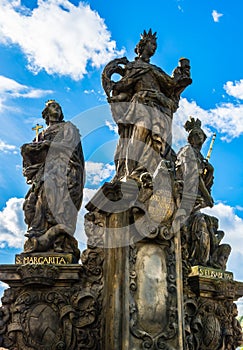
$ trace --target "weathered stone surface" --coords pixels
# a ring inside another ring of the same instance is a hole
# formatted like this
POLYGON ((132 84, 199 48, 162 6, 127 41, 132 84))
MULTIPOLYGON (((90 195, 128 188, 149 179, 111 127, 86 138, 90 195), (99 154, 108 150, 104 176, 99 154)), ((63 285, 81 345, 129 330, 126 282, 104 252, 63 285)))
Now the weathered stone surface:
POLYGON ((23 173, 26 178, 27 183, 31 186, 25 198, 23 207, 25 216, 25 221, 28 226, 26 235, 27 239, 24 246, 24 253, 41 252, 48 252, 57 253, 64 252, 73 254, 76 259, 75 263, 79 261, 80 253, 77 246, 77 242, 73 236, 75 231, 78 211, 81 206, 83 194, 84 178, 84 160, 80 138, 79 130, 70 122, 65 122, 63 113, 60 105, 54 100, 48 100, 42 114, 48 127, 38 135, 38 126, 36 127, 37 133, 35 140, 33 142, 24 144, 21 148, 21 154, 23 158, 23 173))

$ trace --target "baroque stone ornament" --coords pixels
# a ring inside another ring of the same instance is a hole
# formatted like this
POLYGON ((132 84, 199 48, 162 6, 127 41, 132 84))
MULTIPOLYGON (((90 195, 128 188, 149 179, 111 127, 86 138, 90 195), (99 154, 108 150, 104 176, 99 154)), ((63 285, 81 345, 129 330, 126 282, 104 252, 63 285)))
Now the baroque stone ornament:
POLYGON ((87 248, 82 252, 80 264, 77 242, 73 236, 78 210, 82 201, 83 177, 83 164, 82 151, 78 130, 70 123, 64 123, 60 105, 50 100, 43 112, 48 128, 40 133, 41 125, 35 126, 36 138, 32 143, 23 146, 24 174, 31 187, 26 196, 24 205, 25 219, 28 226, 27 237, 23 253, 16 255, 15 265, 0 265, 0 279, 11 287, 5 290, 0 309, 0 345, 12 350, 236 350, 242 343, 242 331, 237 316, 237 307, 234 301, 243 296, 243 283, 234 280, 233 273, 227 270, 227 263, 231 250, 230 245, 221 241, 226 234, 220 228, 219 219, 203 212, 203 208, 212 207, 214 203, 211 193, 215 171, 209 161, 213 141, 206 159, 201 152, 202 146, 207 138, 200 120, 192 117, 184 124, 188 135, 188 143, 176 154, 171 147, 173 114, 177 110, 181 93, 191 83, 189 59, 181 58, 178 65, 170 75, 149 62, 157 47, 157 34, 151 30, 143 32, 135 50, 137 57, 131 62, 125 57, 115 59, 105 66, 102 76, 102 82, 113 117, 118 127, 119 139, 115 155, 116 174, 111 181, 103 184, 86 206, 87 212, 84 217, 84 227, 87 238, 87 248), (113 81, 113 74, 118 74, 121 80, 113 81), (67 206, 71 198, 73 206, 67 206))
MULTIPOLYGON (((40 349, 44 350, 65 349, 73 350, 80 349, 100 349, 100 317, 99 317, 101 305, 99 303, 101 271, 89 269, 88 273, 87 268, 77 264, 71 265, 51 265, 28 264, 20 266, 15 265, 5 268, 5 274, 1 273, 1 279, 12 287, 5 290, 0 310, 1 320, 0 326, 1 344, 9 349, 29 350, 40 349)), ((91 259, 87 255, 86 262, 91 259)), ((89 267, 92 263, 87 264, 89 267)))

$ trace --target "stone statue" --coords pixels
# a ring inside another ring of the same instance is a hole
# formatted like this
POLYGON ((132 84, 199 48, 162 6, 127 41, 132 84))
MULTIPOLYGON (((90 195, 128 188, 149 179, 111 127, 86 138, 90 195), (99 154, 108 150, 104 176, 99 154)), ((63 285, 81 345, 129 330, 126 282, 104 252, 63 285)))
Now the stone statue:
POLYGON ((204 215, 200 213, 197 213, 194 217, 193 222, 191 227, 192 237, 192 242, 191 246, 192 250, 190 254, 190 258, 192 261, 192 265, 197 264, 201 265, 206 266, 208 261, 209 261, 210 247, 210 236, 208 230, 206 221, 204 215))
POLYGON ((228 260, 229 256, 231 252, 231 246, 228 244, 220 244, 224 236, 224 231, 220 230, 218 230, 219 225, 219 221, 216 217, 207 215, 204 214, 207 224, 208 229, 210 236, 210 258, 209 265, 215 268, 218 268, 224 270, 226 269, 226 264, 228 260))
POLYGON ((222 230, 218 230, 218 220, 216 217, 208 215, 199 211, 197 211, 190 215, 187 221, 187 224, 183 226, 183 230, 182 235, 185 240, 185 246, 183 246, 184 251, 184 255, 186 254, 188 261, 191 266, 196 265, 207 266, 218 269, 226 270, 226 266, 229 256, 231 252, 231 248, 229 244, 224 243, 220 244, 224 236, 224 232, 222 230), (184 231, 187 233, 183 235, 184 231))
POLYGON ((207 206, 212 207, 214 202, 211 193, 211 188, 213 184, 213 174, 214 170, 212 165, 204 157, 201 152, 201 148, 207 137, 201 127, 201 121, 190 117, 190 120, 187 121, 184 127, 189 132, 188 139, 188 145, 181 148, 177 156, 176 167, 177 177, 179 181, 182 181, 184 190, 188 196, 191 196, 191 200, 195 202, 193 206, 193 210, 196 211, 207 206))
POLYGON ((65 122, 61 107, 55 100, 48 100, 42 114, 47 126, 46 130, 40 133, 33 142, 25 144, 21 147, 21 152, 23 159, 23 173, 31 187, 27 194, 23 205, 25 217, 25 221, 28 226, 26 236, 28 239, 25 244, 24 252, 44 252, 48 251, 59 252, 70 252, 77 256, 79 255, 76 245, 76 241, 73 237, 76 225, 77 214, 82 202, 84 179, 84 160, 79 132, 77 128, 70 122, 65 122))
POLYGON ((185 123, 184 127, 188 133, 188 144, 179 150, 175 164, 176 166, 176 174, 179 192, 185 200, 180 203, 182 208, 188 216, 186 221, 181 230, 183 245, 183 255, 189 260, 184 262, 184 266, 191 265, 189 266, 197 265, 206 266, 218 269, 225 270, 228 259, 231 252, 231 248, 229 244, 219 244, 224 236, 224 232, 218 229, 218 219, 201 212, 201 209, 208 206, 212 207, 214 203, 211 193, 211 188, 213 184, 214 176, 213 177, 214 170, 213 166, 209 163, 209 160, 215 135, 212 140, 208 154, 205 159, 201 152, 201 148, 207 137, 201 127, 201 120, 190 117, 188 121, 185 123))
POLYGON ((191 83, 189 59, 180 59, 179 66, 174 71, 171 77, 158 67, 150 63, 150 59, 155 53, 157 46, 157 42, 156 33, 153 34, 150 28, 147 34, 146 30, 141 36, 141 39, 134 50, 137 55, 134 61, 130 62, 125 57, 114 60, 107 65, 103 71, 102 80, 103 86, 108 98, 111 108, 113 117, 118 126, 120 137, 115 155, 116 171, 116 180, 124 180, 127 178, 132 178, 141 183, 143 173, 152 177, 162 158, 171 160, 171 127, 173 114, 177 109, 181 92, 191 83), (111 80, 112 73, 118 73, 122 78, 116 83, 111 80))

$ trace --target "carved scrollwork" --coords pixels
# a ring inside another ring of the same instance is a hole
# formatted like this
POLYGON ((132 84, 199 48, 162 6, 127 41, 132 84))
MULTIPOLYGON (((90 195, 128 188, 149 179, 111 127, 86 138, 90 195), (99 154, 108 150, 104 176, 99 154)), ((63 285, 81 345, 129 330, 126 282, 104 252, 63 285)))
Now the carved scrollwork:
POLYGON ((208 299, 200 298, 198 299, 189 299, 184 303, 185 323, 185 332, 186 350, 211 350, 226 349, 235 350, 242 342, 242 332, 240 324, 236 317, 238 313, 236 305, 230 300, 217 300, 219 301, 208 299))
MULTIPOLYGON (((8 309, 9 314, 2 327, 7 327, 7 334, 5 335, 3 345, 8 345, 8 349, 34 350, 32 349, 47 350, 62 349, 77 350, 77 348, 90 349, 99 349, 99 336, 97 336, 97 326, 99 309, 96 303, 96 296, 88 289, 75 287, 70 289, 49 291, 47 290, 21 292, 8 309)), ((3 306, 0 311, 3 311, 3 306)))
POLYGON ((89 249, 84 250, 82 254, 81 258, 85 272, 86 275, 92 277, 90 276, 94 276, 97 280, 98 277, 102 278, 103 268, 102 270, 104 257, 103 250, 99 248, 89 249))

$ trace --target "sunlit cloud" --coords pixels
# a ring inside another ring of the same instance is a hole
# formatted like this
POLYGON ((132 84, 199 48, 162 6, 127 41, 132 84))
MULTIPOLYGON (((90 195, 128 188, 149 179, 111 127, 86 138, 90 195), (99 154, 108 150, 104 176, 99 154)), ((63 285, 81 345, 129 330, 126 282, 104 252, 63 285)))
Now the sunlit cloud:
POLYGON ((243 79, 239 80, 241 81, 234 81, 236 82, 228 81, 224 86, 224 88, 228 95, 232 96, 239 99, 243 99, 243 79))
POLYGON ((219 13, 215 10, 213 10, 212 15, 214 22, 219 22, 219 18, 223 16, 223 14, 219 13))
POLYGON ((116 125, 114 121, 114 123, 107 120, 106 119, 105 124, 109 129, 111 131, 117 134, 118 134, 118 128, 117 123, 116 125))
POLYGON ((26 230, 26 226, 24 222, 24 219, 22 207, 24 199, 22 198, 10 198, 7 202, 5 207, 0 213, 0 241, 1 247, 6 246, 12 247, 19 248, 23 247, 24 239, 24 235, 26 230))
POLYGON ((14 145, 12 145, 8 144, 0 139, 0 152, 7 153, 17 153, 17 147, 14 145))
POLYGON ((4 109, 8 109, 7 103, 5 103, 8 99, 17 98, 40 98, 49 94, 53 93, 53 91, 52 90, 48 90, 36 89, 32 87, 21 84, 14 80, 2 75, 0 75, 0 111, 4 109))
POLYGON ((85 89, 84 92, 84 94, 88 95, 92 95, 96 97, 98 101, 106 101, 105 95, 103 91, 91 89, 89 90, 85 89))
POLYGON ((104 180, 109 181, 114 174, 115 170, 115 166, 111 164, 106 164, 99 162, 93 162, 89 161, 87 162, 86 163, 86 180, 88 184, 93 185, 100 185, 104 180))
POLYGON ((88 211, 84 208, 87 204, 95 194, 98 191, 95 189, 84 188, 83 195, 83 199, 82 206, 78 214, 77 224, 76 227, 75 238, 78 240, 79 244, 79 248, 80 250, 84 249, 86 244, 87 238, 85 234, 84 227, 84 216, 87 212, 88 211))
POLYGON ((208 110, 204 109, 197 104, 196 101, 189 101, 185 98, 180 99, 180 107, 176 113, 174 117, 174 122, 181 131, 177 133, 174 132, 175 138, 174 143, 181 143, 181 137, 186 137, 182 127, 189 116, 200 119, 205 130, 207 135, 210 136, 212 133, 211 128, 215 128, 221 135, 221 139, 225 141, 229 142, 233 139, 243 134, 243 104, 238 102, 234 103, 223 103, 218 105, 214 108, 208 110))
POLYGON ((84 90, 84 93, 88 95, 93 94, 95 94, 95 90, 93 89, 89 90, 84 90))
POLYGON ((235 212, 235 208, 223 203, 218 203, 212 208, 207 208, 202 211, 219 219, 219 228, 225 232, 225 236, 223 240, 224 243, 228 243, 232 246, 232 251, 228 262, 227 269, 234 272, 235 278, 239 280, 243 280, 243 272, 241 266, 243 265, 239 262, 243 262, 242 244, 243 234, 243 219, 238 216, 235 212))
POLYGON ((87 72, 87 65, 97 68, 112 59, 117 55, 123 54, 123 50, 118 52, 116 48, 116 42, 111 39, 111 35, 106 26, 103 18, 101 18, 97 12, 92 10, 87 3, 81 2, 76 6, 67 0, 55 0, 47 1, 39 0, 36 8, 32 11, 24 11, 24 8, 10 2, 6 0, 0 1, 0 41, 4 44, 17 44, 26 56, 28 63, 28 67, 32 72, 36 74, 43 69, 49 74, 56 74, 69 76, 75 80, 81 79, 87 72))

